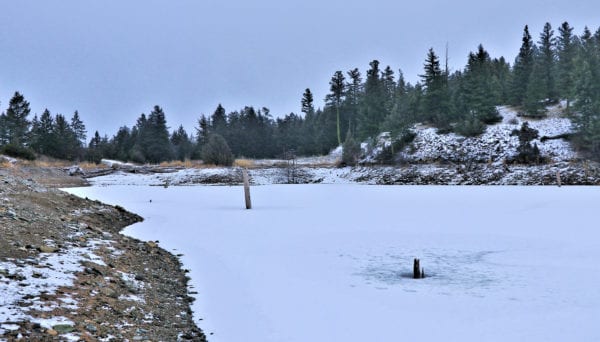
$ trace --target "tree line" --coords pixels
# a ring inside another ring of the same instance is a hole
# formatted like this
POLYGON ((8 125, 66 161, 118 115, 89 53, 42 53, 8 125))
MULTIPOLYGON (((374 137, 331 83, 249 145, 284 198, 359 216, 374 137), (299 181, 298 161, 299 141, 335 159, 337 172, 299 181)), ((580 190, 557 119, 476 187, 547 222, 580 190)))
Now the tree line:
MULTIPOLYGON (((518 54, 512 65, 503 57, 492 58, 482 44, 468 54, 466 65, 462 70, 450 71, 432 48, 427 52, 420 80, 413 85, 405 80, 401 70, 395 71, 389 66, 383 67, 374 59, 364 74, 357 68, 345 72, 335 71, 329 83, 329 90, 322 107, 317 108, 311 91, 308 87, 301 96, 301 112, 274 118, 268 108, 247 107, 229 113, 220 104, 211 115, 201 115, 194 133, 188 133, 181 125, 170 133, 162 107, 155 106, 149 115, 141 114, 132 127, 123 126, 111 137, 95 132, 89 143, 85 144, 85 127, 76 111, 69 122, 61 113, 54 116, 47 110, 38 118, 28 121, 29 105, 20 93, 15 93, 6 112, 0 116, 0 145, 23 148, 61 158, 97 161, 103 158, 156 163, 167 160, 203 159, 215 148, 237 157, 260 158, 275 158, 293 150, 298 155, 323 155, 346 141, 354 143, 376 137, 381 132, 390 132, 393 139, 401 143, 410 138, 410 128, 417 122, 427 123, 437 128, 440 133, 454 132, 466 136, 476 136, 485 131, 486 126, 501 121, 495 106, 508 104, 517 107, 521 116, 539 118, 546 116, 546 106, 565 100, 565 115, 572 119, 576 132, 572 140, 579 149, 595 159, 600 159, 600 28, 594 34, 586 27, 581 35, 575 35, 573 27, 564 21, 556 31, 546 22, 536 42, 525 25, 518 54)), ((346 145, 351 151, 357 148, 346 145)))

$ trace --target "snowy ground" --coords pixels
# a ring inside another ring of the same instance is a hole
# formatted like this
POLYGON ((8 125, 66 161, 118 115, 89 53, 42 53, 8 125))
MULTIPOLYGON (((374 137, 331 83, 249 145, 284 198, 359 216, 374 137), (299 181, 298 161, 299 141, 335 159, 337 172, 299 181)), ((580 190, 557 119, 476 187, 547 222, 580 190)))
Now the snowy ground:
POLYGON ((512 108, 505 106, 496 107, 503 118, 502 122, 488 126, 486 130, 481 136, 468 138, 453 133, 447 134, 437 134, 435 128, 417 125, 415 129, 416 137, 411 146, 403 152, 403 157, 406 161, 419 162, 427 162, 439 160, 449 160, 455 162, 465 162, 469 160, 480 162, 492 161, 501 163, 505 159, 517 154, 516 149, 519 145, 518 138, 509 134, 515 129, 520 129, 523 122, 528 122, 530 127, 538 130, 539 138, 531 142, 537 144, 542 155, 548 157, 553 161, 569 161, 577 156, 567 140, 548 140, 542 143, 540 138, 546 136, 550 137, 573 132, 570 119, 562 117, 562 109, 561 105, 547 107, 547 117, 543 119, 534 119, 517 116, 517 112, 512 108))
POLYGON ((271 185, 252 188, 253 210, 243 210, 243 190, 237 186, 152 187, 148 186, 98 186, 69 190, 79 195, 121 205, 143 216, 146 220, 127 229, 126 233, 145 240, 158 240, 164 248, 184 254, 182 261, 189 270, 197 300, 192 304, 196 317, 211 341, 397 341, 401 340, 464 341, 591 341, 600 339, 597 323, 600 316, 600 251, 598 247, 597 208, 600 195, 597 187, 459 187, 377 186, 334 184, 330 185, 271 185), (428 278, 419 281, 407 278, 414 257, 420 257, 428 278))

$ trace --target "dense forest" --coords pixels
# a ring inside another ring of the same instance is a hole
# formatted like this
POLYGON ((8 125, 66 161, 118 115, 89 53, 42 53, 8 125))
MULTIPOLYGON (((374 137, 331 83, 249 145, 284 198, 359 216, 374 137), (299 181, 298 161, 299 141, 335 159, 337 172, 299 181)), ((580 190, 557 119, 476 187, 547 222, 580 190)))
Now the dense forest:
POLYGON ((364 141, 386 131, 399 143, 411 139, 410 127, 419 121, 437 127, 439 133, 453 132, 466 136, 476 136, 485 131, 486 126, 502 120, 495 106, 508 104, 516 107, 524 117, 543 118, 548 105, 565 101, 565 114, 572 119, 576 132, 572 139, 574 144, 590 158, 600 160, 600 28, 593 33, 586 27, 581 35, 575 35, 573 27, 564 21, 555 33, 550 23, 546 23, 536 42, 525 25, 518 55, 512 65, 502 57, 492 58, 482 45, 468 54, 466 66, 461 70, 451 72, 432 48, 426 54, 420 81, 413 85, 405 80, 402 73, 373 60, 364 74, 357 68, 345 72, 335 71, 329 83, 331 92, 325 97, 323 107, 316 108, 312 92, 307 88, 301 96, 301 114, 292 113, 275 119, 267 108, 246 107, 229 113, 220 104, 211 115, 200 115, 195 132, 188 132, 181 126, 170 132, 163 109, 156 105, 149 114, 141 114, 132 127, 123 126, 110 138, 97 132, 87 142, 85 126, 76 110, 70 119, 61 114, 52 115, 48 110, 30 120, 30 107, 23 95, 16 92, 0 118, 0 144, 4 153, 34 158, 37 153, 64 159, 100 162, 101 157, 141 163, 156 163, 169 160, 203 159, 215 164, 230 164, 233 156, 252 158, 275 158, 291 151, 298 155, 322 155, 343 143, 348 150, 355 149, 356 141, 364 141))

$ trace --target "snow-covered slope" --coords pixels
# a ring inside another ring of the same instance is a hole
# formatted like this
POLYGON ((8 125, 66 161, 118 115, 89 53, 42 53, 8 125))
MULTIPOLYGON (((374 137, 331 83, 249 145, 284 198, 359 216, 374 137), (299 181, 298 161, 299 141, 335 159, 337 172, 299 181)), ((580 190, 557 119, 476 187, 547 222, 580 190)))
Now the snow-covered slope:
MULTIPOLYGON (((497 108, 503 119, 500 123, 488 126, 485 133, 478 137, 466 138, 453 133, 447 134, 437 134, 435 128, 418 125, 413 129, 417 136, 412 144, 401 154, 407 162, 416 162, 421 163, 425 162, 448 161, 458 163, 462 163, 470 161, 477 162, 502 162, 507 158, 515 154, 519 143, 517 137, 509 135, 515 129, 519 129, 522 123, 527 121, 530 127, 539 131, 539 137, 551 137, 572 132, 571 121, 567 118, 561 117, 561 105, 548 107, 548 117, 540 120, 518 117, 515 109, 505 106, 501 106, 497 108)), ((531 142, 537 144, 542 155, 549 157, 553 161, 569 161, 577 156, 568 142, 564 140, 547 140, 542 143, 539 138, 531 142)))

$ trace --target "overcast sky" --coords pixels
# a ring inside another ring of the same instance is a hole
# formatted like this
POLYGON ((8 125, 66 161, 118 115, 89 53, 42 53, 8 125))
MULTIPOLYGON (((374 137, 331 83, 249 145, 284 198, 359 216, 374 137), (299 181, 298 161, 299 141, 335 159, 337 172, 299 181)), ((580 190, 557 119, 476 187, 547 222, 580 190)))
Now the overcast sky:
POLYGON ((312 88, 317 106, 322 106, 331 75, 337 70, 346 71, 358 66, 364 74, 371 60, 378 59, 384 68, 388 64, 396 71, 401 68, 409 82, 417 82, 428 47, 433 47, 440 56, 448 43, 450 68, 454 70, 464 67, 468 53, 482 43, 493 57, 505 56, 511 64, 519 48, 524 25, 528 24, 536 42, 545 21, 550 21, 555 29, 566 19, 579 35, 586 24, 595 31, 599 24, 600 2, 595 0, 545 1, 538 0, 476 1, 456 0, 452 1, 342 0, 163 0, 85 0, 19 0, 0 3, 0 108, 4 111, 14 91, 21 91, 31 104, 32 113, 42 114, 44 108, 70 116, 77 109, 92 135, 94 129, 112 136, 121 125, 131 126, 142 112, 149 113, 155 103, 163 107, 172 130, 182 123, 190 133, 201 113, 211 115, 218 103, 222 103, 228 112, 250 105, 270 108, 274 117, 300 111, 300 98, 305 88, 312 88))

